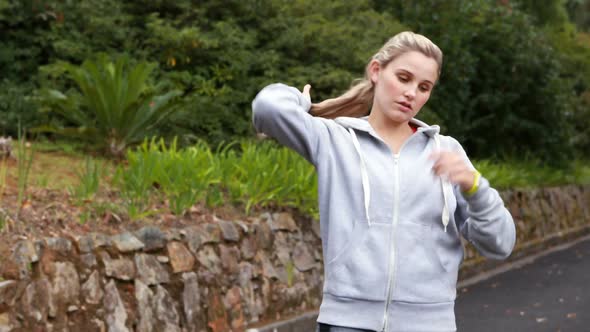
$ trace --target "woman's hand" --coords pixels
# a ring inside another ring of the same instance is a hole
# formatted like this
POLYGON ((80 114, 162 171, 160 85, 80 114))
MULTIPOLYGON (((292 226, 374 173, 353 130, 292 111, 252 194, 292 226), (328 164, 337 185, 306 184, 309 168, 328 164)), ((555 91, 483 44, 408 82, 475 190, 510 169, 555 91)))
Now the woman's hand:
POLYGON ((471 168, 460 153, 449 151, 440 151, 432 154, 430 158, 434 160, 433 171, 437 176, 440 176, 450 181, 451 183, 458 184, 463 192, 468 192, 473 187, 476 176, 476 171, 471 168))
POLYGON ((306 84, 303 88, 302 92, 303 96, 309 100, 311 102, 310 92, 311 86, 310 84, 306 84))
MULTIPOLYGON (((338 98, 330 98, 322 101, 318 103, 312 103, 312 110, 316 107, 324 108, 326 107, 330 107, 330 106, 335 103, 333 102, 338 100, 338 98)), ((311 86, 310 84, 306 84, 303 88, 302 92, 301 92, 303 96, 309 100, 311 102, 310 92, 311 86)))

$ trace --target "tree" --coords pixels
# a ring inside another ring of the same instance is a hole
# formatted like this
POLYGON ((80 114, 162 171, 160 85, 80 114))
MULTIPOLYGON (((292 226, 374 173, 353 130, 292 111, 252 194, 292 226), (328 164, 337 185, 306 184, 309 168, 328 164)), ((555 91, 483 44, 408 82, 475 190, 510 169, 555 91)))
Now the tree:
POLYGON ((521 158, 526 155, 550 162, 558 162, 571 156, 571 125, 568 121, 570 86, 561 79, 562 64, 546 33, 536 28, 528 15, 515 8, 494 1, 480 0, 475 1, 459 0, 452 1, 432 0, 413 2, 393 0, 388 3, 398 14, 402 21, 416 31, 426 35, 439 45, 445 54, 445 63, 440 81, 426 110, 426 114, 433 113, 441 120, 445 132, 456 137, 464 144, 469 154, 475 157, 488 157, 492 156, 521 158))

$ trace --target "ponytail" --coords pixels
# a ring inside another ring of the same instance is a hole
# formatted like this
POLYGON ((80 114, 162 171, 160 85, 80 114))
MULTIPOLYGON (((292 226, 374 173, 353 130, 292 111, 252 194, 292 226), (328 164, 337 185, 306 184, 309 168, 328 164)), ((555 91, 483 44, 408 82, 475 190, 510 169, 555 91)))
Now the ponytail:
POLYGON ((369 114, 372 105, 374 93, 374 88, 372 82, 367 79, 362 79, 345 93, 339 97, 325 100, 322 102, 317 104, 313 104, 310 111, 312 115, 320 117, 332 119, 340 116, 355 117, 361 117, 369 114))

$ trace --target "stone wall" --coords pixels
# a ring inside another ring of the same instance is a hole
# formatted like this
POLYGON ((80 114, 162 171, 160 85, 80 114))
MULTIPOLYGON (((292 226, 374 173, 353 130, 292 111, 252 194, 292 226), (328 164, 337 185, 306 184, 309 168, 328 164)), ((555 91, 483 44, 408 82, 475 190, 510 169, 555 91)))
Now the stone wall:
POLYGON ((491 269, 506 262, 515 260, 527 255, 590 233, 590 186, 570 186, 524 190, 507 190, 500 193, 515 222, 517 231, 517 240, 515 248, 509 259, 504 262, 499 262, 491 260, 487 260, 478 254, 473 246, 465 245, 465 258, 460 273, 460 278, 472 276, 484 270, 491 269))
MULTIPOLYGON (((24 239, 16 245, 0 279, 0 332, 33 331, 244 331, 246 327, 266 323, 317 308, 320 302, 323 277, 318 223, 310 220, 296 220, 288 213, 266 213, 256 218, 232 221, 219 220, 189 228, 160 230, 154 227, 146 227, 135 232, 109 236, 93 233, 71 238, 24 239)), ((515 257, 521 253, 534 251, 549 242, 562 240, 585 232, 590 227, 590 187, 570 186, 526 191, 506 191, 502 194, 517 224, 518 242, 515 257)), ((481 259, 471 247, 466 247, 464 269, 473 271, 489 263, 481 259)))
POLYGON ((152 227, 145 227, 136 232, 110 236, 95 233, 73 238, 47 238, 40 240, 23 240, 15 246, 11 259, 12 268, 4 268, 4 280, 0 282, 0 332, 21 331, 242 331, 246 325, 311 309, 319 305, 322 279, 321 246, 317 222, 307 222, 299 226, 289 213, 263 214, 250 222, 218 220, 214 223, 202 224, 191 228, 162 230, 152 227))

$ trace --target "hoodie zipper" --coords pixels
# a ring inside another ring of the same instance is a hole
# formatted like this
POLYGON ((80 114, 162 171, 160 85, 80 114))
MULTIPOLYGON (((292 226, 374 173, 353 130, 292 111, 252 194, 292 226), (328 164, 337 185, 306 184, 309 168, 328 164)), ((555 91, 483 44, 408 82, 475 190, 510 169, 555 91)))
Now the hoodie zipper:
MULTIPOLYGON (((411 135, 401 146, 397 154, 393 153, 394 163, 394 194, 395 192, 394 202, 393 223, 391 232, 392 238, 390 242, 390 252, 389 271, 387 287, 387 294, 383 317, 382 332, 386 332, 389 324, 388 312, 392 296, 395 276, 395 230, 398 222, 399 214, 399 185, 400 181, 399 166, 399 160, 401 152, 406 144, 417 135, 411 135)), ((370 134, 383 143, 389 150, 389 147, 377 134, 370 134)))
POLYGON ((399 202, 399 153, 394 155, 394 188, 395 196, 393 216, 393 221, 391 234, 392 234, 390 249, 390 255, 389 270, 390 272, 388 278, 387 295, 384 314, 383 325, 382 331, 386 332, 388 327, 389 322, 389 318, 388 313, 392 295, 392 291, 394 283, 395 267, 395 243, 394 239, 395 235, 395 229, 397 225, 398 220, 399 202))

